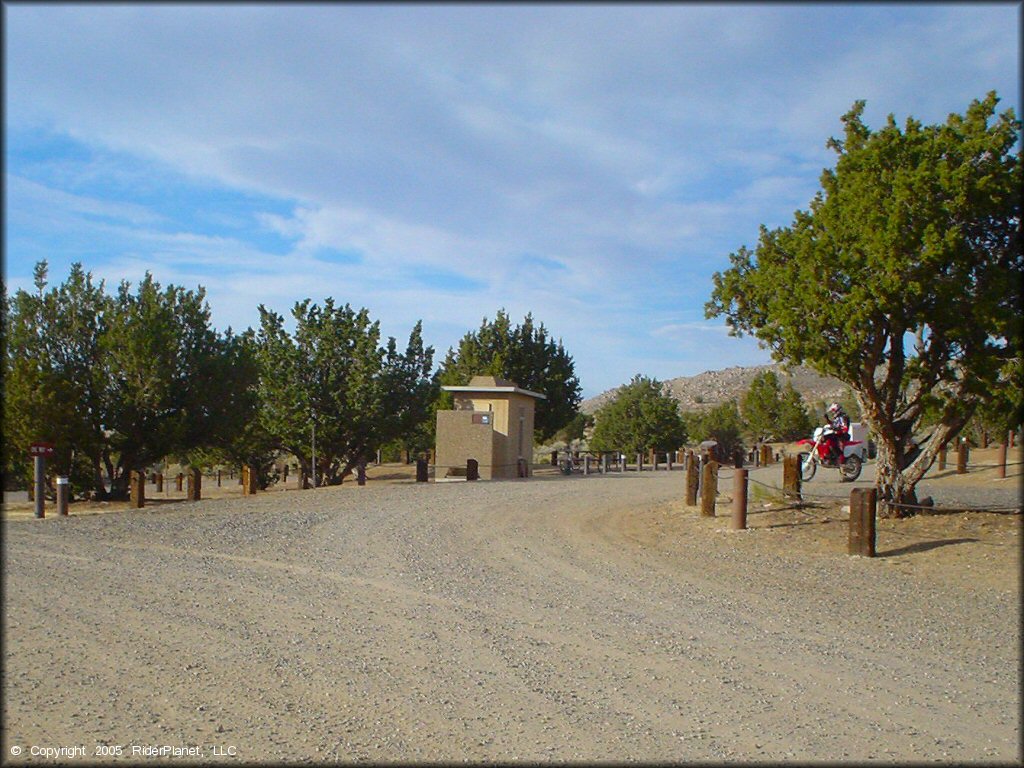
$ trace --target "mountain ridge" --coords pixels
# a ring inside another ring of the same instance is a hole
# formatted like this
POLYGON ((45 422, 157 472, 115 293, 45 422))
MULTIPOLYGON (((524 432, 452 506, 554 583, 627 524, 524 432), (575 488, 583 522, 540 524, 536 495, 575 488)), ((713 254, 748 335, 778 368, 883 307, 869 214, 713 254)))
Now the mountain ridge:
MULTIPOLYGON (((789 381, 800 394, 809 408, 814 408, 819 401, 828 402, 842 398, 847 389, 846 385, 833 377, 823 376, 805 366, 794 366, 785 371, 780 363, 753 366, 736 366, 707 371, 691 376, 678 377, 661 382, 663 391, 677 400, 681 411, 707 410, 734 398, 739 402, 756 376, 767 371, 775 372, 782 387, 789 381)), ((621 385, 580 402, 579 411, 591 415, 615 397, 621 385)))

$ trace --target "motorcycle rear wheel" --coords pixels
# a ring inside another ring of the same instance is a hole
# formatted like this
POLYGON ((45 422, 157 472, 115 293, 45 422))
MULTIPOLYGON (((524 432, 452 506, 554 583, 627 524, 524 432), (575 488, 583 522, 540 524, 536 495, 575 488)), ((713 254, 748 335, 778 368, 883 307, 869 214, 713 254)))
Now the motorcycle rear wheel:
POLYGON ((860 476, 862 469, 862 461, 860 457, 856 455, 850 455, 840 466, 840 471, 843 482, 853 482, 860 476))
POLYGON ((818 463, 814 461, 810 453, 798 453, 799 468, 801 481, 806 482, 811 480, 815 474, 818 463))

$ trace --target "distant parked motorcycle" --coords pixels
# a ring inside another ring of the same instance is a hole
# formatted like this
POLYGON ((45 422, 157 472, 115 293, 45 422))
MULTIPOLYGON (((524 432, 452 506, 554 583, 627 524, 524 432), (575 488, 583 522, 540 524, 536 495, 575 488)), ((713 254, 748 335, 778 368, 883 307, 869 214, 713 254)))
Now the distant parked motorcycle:
POLYGON ((838 469, 843 482, 853 482, 860 476, 867 451, 864 441, 852 440, 842 443, 842 450, 838 458, 829 455, 829 442, 827 438, 836 433, 828 426, 820 426, 814 430, 812 438, 798 441, 797 445, 809 446, 809 451, 798 453, 801 480, 808 481, 813 478, 819 465, 825 467, 838 469))

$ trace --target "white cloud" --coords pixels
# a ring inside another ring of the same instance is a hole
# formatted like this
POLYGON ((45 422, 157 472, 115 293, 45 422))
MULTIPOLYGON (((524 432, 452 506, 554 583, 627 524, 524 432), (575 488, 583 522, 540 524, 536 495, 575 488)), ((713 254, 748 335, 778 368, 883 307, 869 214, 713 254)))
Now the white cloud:
MULTIPOLYGON (((1012 107, 1019 91, 1019 8, 976 5, 699 5, 610 6, 506 5, 158 5, 13 5, 7 7, 6 124, 22 132, 51 131, 148 161, 205 183, 282 202, 238 216, 212 208, 201 226, 169 218, 151 193, 144 202, 106 194, 98 182, 118 172, 101 159, 72 179, 51 168, 50 182, 8 178, 8 201, 24 222, 49 217, 77 242, 118 243, 103 269, 135 275, 142 264, 208 285, 215 316, 229 316, 236 328, 264 298, 283 312, 298 297, 336 295, 407 327, 419 316, 446 330, 472 328, 502 305, 519 317, 528 310, 575 344, 590 387, 606 389, 647 364, 685 367, 702 349, 674 346, 675 361, 647 351, 631 330, 641 318, 659 344, 672 340, 671 326, 705 338, 709 333, 671 319, 700 308, 728 253, 756 239, 758 224, 781 225, 808 202, 831 155, 823 145, 855 98, 869 99, 868 122, 891 111, 937 121, 995 87, 1012 107), (423 277, 448 271, 480 282, 476 291, 426 284, 423 277), (563 264, 559 271, 521 265, 528 254, 563 264), (685 313, 655 317, 676 302, 685 313), (334 260, 327 251, 359 257, 334 260)), ((732 339, 718 345, 723 355, 748 353, 732 339)), ((17 245, 27 259, 41 247, 22 238, 17 245)), ((117 184, 127 190, 144 182, 126 173, 117 184)))

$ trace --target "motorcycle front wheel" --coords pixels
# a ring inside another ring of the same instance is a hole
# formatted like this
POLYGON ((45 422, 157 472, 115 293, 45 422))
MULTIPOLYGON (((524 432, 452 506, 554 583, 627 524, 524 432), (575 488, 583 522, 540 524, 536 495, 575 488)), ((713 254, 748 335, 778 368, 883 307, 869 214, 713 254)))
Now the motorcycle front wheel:
POLYGON ((801 481, 806 482, 811 480, 815 474, 818 463, 814 461, 810 453, 799 453, 798 458, 801 481))
POLYGON ((860 457, 856 455, 852 455, 847 457, 840 467, 840 471, 843 482, 853 482, 860 476, 862 469, 862 461, 860 457))

